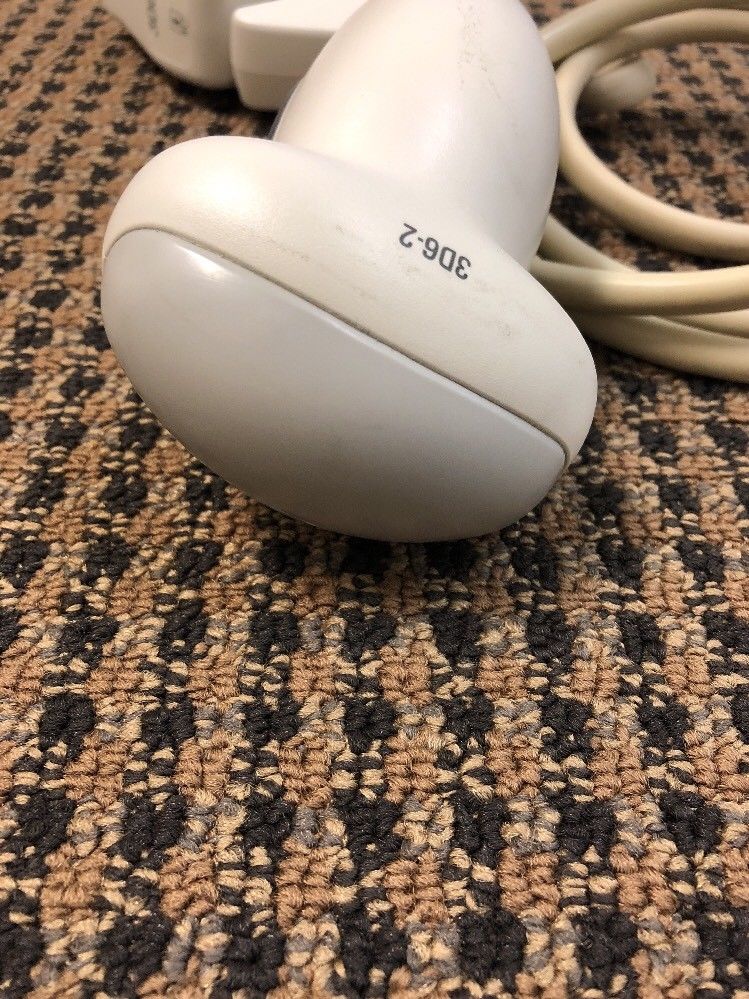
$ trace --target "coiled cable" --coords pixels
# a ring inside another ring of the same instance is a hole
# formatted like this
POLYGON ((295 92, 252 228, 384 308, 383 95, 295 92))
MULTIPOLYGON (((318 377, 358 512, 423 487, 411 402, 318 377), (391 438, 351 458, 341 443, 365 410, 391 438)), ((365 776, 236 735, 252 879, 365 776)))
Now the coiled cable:
POLYGON ((749 42, 749 0, 595 0, 549 23, 541 32, 557 70, 561 123, 560 171, 570 183, 592 203, 631 232, 670 249, 740 264, 706 271, 641 273, 593 249, 551 215, 532 272, 573 316, 583 332, 592 339, 649 361, 693 373, 749 382, 749 224, 703 217, 661 202, 629 185, 601 162, 583 138, 576 120, 577 107, 586 88, 609 66, 625 67, 644 50, 687 42, 749 42))

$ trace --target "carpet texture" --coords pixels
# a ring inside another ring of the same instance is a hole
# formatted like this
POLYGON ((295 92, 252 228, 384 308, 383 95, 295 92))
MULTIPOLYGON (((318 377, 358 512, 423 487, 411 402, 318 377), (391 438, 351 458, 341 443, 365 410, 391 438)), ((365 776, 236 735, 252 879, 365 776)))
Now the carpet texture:
MULTIPOLYGON (((479 997, 749 997, 749 408, 745 388, 675 374, 598 350, 601 402, 581 457, 537 511, 501 534, 459 544, 388 547, 321 533, 257 505, 193 461, 138 401, 108 346, 98 312, 99 251, 108 215, 129 178, 150 156, 176 141, 210 133, 264 133, 271 120, 242 111, 233 94, 207 95, 162 76, 99 8, 81 0, 5 0, 0 8, 0 262, 3 268, 0 397, 0 994, 5 997, 479 997)), ((749 76, 745 50, 706 46, 659 56, 660 90, 641 110, 587 128, 601 154, 641 188, 706 213, 740 218, 747 199, 749 76)), ((613 229, 562 186, 557 204, 578 231, 643 268, 664 266, 667 258, 613 229)), ((552 2, 533 8, 540 19, 559 10, 552 2)))

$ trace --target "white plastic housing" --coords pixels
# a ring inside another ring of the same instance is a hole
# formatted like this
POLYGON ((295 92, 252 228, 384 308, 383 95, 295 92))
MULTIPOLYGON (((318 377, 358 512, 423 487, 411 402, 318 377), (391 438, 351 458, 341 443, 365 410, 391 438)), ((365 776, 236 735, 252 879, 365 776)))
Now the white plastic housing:
MULTIPOLYGON (((245 105, 261 110, 277 110, 282 107, 329 39, 366 0, 102 0, 104 7, 122 21, 129 32, 154 60, 178 78, 209 88, 236 86, 245 105)), ((610 112, 635 106, 651 94, 656 84, 655 74, 647 62, 641 59, 622 65, 618 63, 599 71, 584 91, 580 104, 590 110, 610 112)))
POLYGON ((621 59, 603 68, 596 73, 585 87, 581 96, 580 107, 590 113, 601 113, 610 114, 636 107, 652 95, 657 87, 657 75, 652 64, 647 58, 640 56, 633 56, 626 59, 621 59))
POLYGON ((153 60, 178 78, 213 90, 236 86, 244 103, 259 110, 276 110, 281 107, 331 36, 365 0, 102 0, 104 8, 118 18, 153 60))
POLYGON ((102 0, 104 8, 121 20, 129 32, 155 61, 177 77, 207 88, 217 89, 231 87, 235 83, 230 61, 230 25, 232 15, 237 8, 251 4, 255 0, 102 0))
POLYGON ((589 428, 595 404, 596 378, 590 353, 571 319, 522 265, 533 251, 548 204, 556 162, 556 108, 548 61, 518 0, 370 0, 328 45, 283 114, 276 141, 219 136, 181 144, 158 156, 133 179, 112 216, 105 238, 102 307, 109 337, 136 388, 169 428, 209 465, 257 498, 320 526, 393 541, 456 538, 499 528, 531 509, 576 454, 589 428), (496 63, 528 41, 526 60, 508 56, 520 78, 511 86, 496 63), (378 46, 381 68, 366 47, 368 36, 378 46), (506 49, 494 53, 488 43, 503 34, 506 49), (337 114, 340 136, 326 113, 337 114), (335 110, 336 78, 342 101, 335 110))
POLYGON ((458 204, 509 253, 526 266, 537 250, 549 210, 558 164, 559 131, 556 83, 550 59, 532 19, 518 0, 372 0, 351 16, 330 41, 295 91, 280 117, 275 139, 395 177, 406 188, 427 193, 438 203, 458 204))
POLYGON ((276 110, 284 105, 294 89, 330 38, 352 14, 362 6, 364 0, 274 0, 238 9, 232 18, 230 52, 234 79, 241 98, 247 106, 261 110, 276 110))

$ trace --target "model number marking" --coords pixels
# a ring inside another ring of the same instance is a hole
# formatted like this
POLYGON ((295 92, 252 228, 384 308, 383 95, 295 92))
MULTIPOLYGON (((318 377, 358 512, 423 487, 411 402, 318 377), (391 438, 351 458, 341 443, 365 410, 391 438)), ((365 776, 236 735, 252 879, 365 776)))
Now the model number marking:
POLYGON ((422 254, 428 261, 437 261, 444 270, 453 274, 461 280, 468 280, 471 262, 466 256, 459 256, 456 250, 446 245, 442 245, 437 239, 431 236, 424 237, 418 234, 418 229, 404 221, 404 229, 400 236, 399 241, 402 246, 407 249, 414 249, 414 240, 423 245, 422 254))

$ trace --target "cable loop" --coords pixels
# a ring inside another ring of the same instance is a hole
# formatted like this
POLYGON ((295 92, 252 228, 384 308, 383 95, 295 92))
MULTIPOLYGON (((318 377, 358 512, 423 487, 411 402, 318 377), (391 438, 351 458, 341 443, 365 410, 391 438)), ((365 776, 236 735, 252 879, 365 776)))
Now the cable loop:
POLYGON ((576 121, 577 106, 589 82, 608 67, 649 48, 665 47, 682 42, 749 42, 749 0, 594 0, 548 24, 542 32, 557 70, 561 123, 560 171, 586 198, 628 230, 662 246, 692 254, 739 262, 744 265, 705 271, 642 274, 596 251, 550 216, 540 251, 545 259, 537 258, 532 269, 537 278, 568 308, 584 332, 593 339, 651 361, 690 372, 749 382, 749 225, 698 216, 660 201, 630 186, 599 159, 584 140, 576 121))

